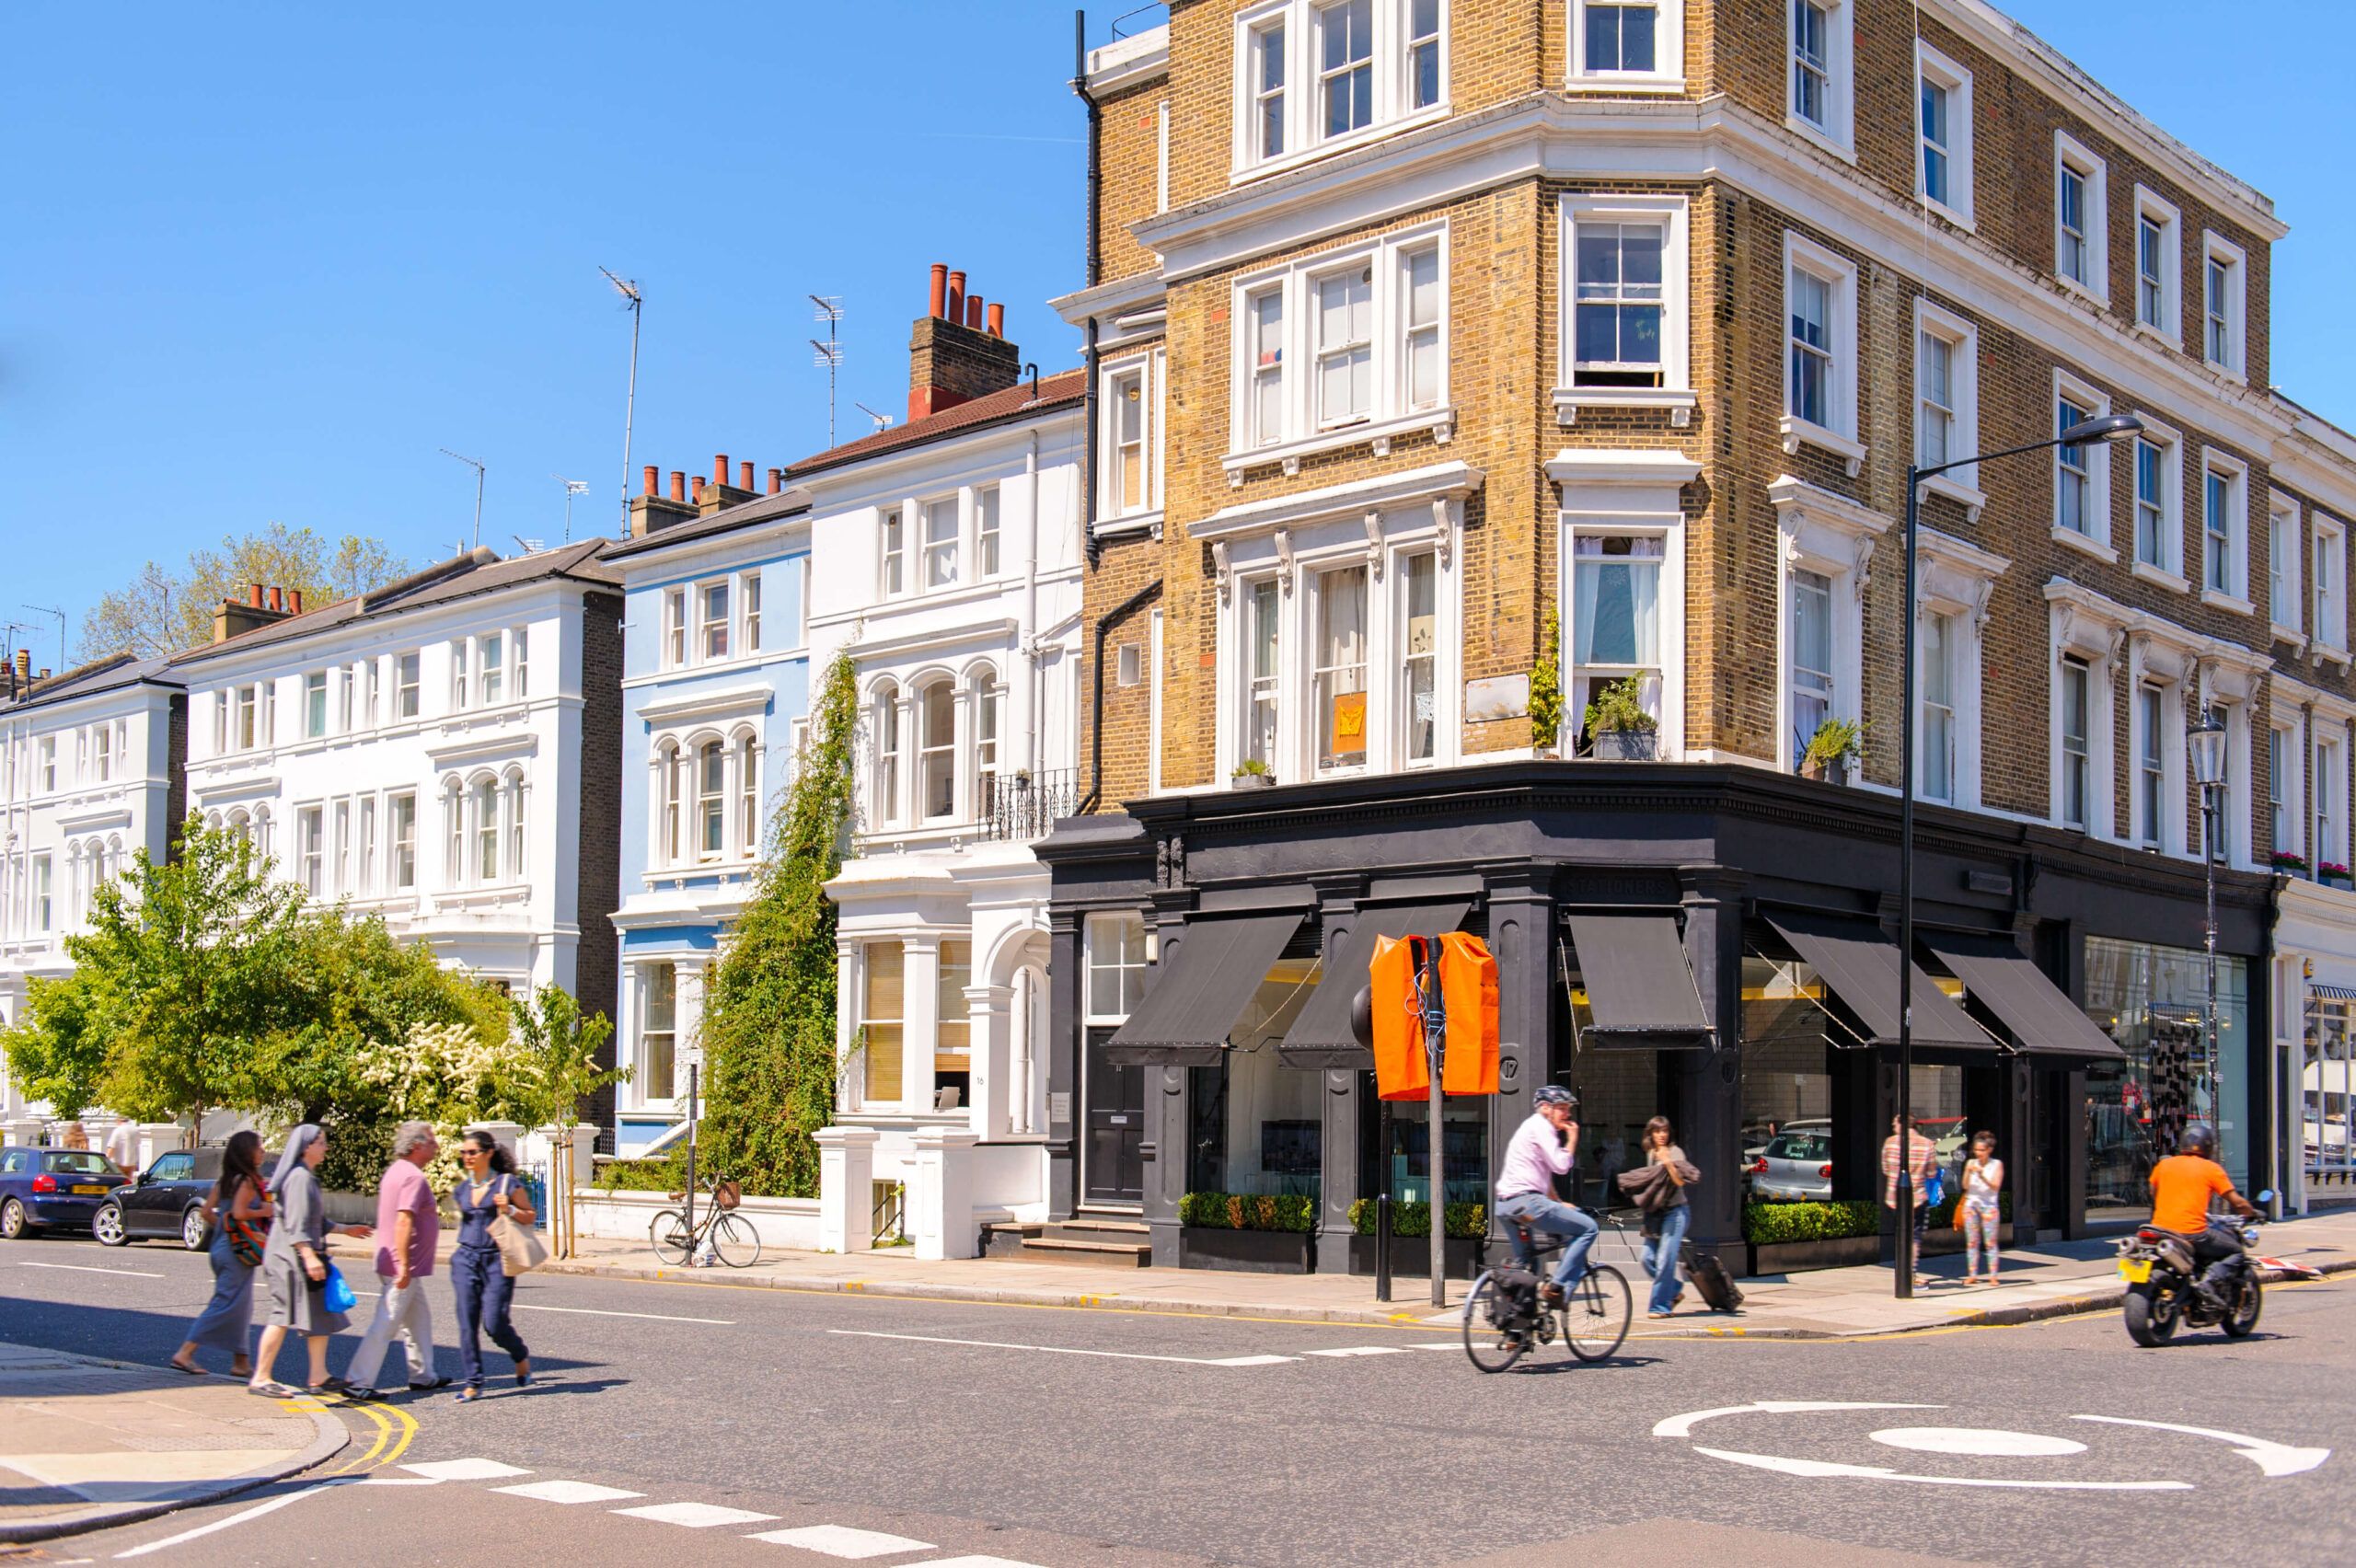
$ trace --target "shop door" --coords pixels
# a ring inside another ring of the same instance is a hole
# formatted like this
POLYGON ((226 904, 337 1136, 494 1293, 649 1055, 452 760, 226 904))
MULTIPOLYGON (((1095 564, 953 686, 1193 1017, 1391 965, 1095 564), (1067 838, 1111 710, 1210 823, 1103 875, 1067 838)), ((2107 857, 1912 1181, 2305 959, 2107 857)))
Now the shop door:
POLYGON ((1143 1203, 1142 1145, 1144 1137, 1145 1068, 1114 1065, 1105 1059, 1104 1046, 1114 1032, 1108 1028, 1089 1031, 1085 1090, 1086 1150, 1083 1174, 1085 1203, 1130 1205, 1143 1203))

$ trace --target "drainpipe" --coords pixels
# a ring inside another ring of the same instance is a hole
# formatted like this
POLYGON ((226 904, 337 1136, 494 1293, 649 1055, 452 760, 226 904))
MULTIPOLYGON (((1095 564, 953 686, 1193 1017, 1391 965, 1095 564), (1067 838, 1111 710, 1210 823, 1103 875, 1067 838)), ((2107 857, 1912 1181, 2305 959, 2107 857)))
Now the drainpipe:
POLYGON ((1164 583, 1158 578, 1096 622, 1093 677, 1093 705, 1091 710, 1091 788, 1072 814, 1084 815, 1092 812, 1101 798, 1103 721, 1105 636, 1109 628, 1160 595, 1164 583))
POLYGON ((1041 518, 1038 432, 1035 423, 1030 432, 1025 464, 1028 495, 1028 538, 1023 542, 1024 588, 1018 641, 1024 671, 1026 712, 1023 767, 1035 778, 1039 768, 1039 713, 1041 702, 1037 639, 1037 554, 1041 518))
MULTIPOLYGON (((1070 86, 1086 108, 1087 134, 1085 285, 1092 289, 1101 282, 1100 248, 1101 164, 1101 108, 1088 93, 1084 10, 1075 10, 1075 75, 1070 86)), ((1100 549, 1093 529, 1096 510, 1099 329, 1097 317, 1091 315, 1086 323, 1083 404, 1083 491, 1082 516, 1085 559, 1092 570, 1098 563, 1100 549)))

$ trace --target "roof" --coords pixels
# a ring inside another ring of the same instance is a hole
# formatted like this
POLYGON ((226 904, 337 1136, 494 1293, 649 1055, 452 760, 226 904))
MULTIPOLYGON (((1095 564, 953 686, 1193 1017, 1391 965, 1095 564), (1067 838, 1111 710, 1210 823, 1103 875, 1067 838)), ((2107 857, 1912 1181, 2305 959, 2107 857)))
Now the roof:
POLYGON ((611 560, 649 553, 801 513, 809 508, 811 498, 806 490, 789 489, 778 494, 760 496, 702 517, 664 527, 644 536, 611 544, 603 559, 611 560))
POLYGON ((1079 402, 1085 390, 1085 370, 1076 368, 1042 378, 1034 399, 1028 383, 966 401, 944 411, 816 454, 783 470, 789 480, 903 450, 1079 402))
POLYGON ((179 684, 166 674, 168 659, 141 658, 127 651, 114 653, 32 685, 26 695, 12 701, 0 702, 0 712, 14 713, 56 702, 65 701, 120 687, 149 682, 176 686, 179 684))
POLYGON ((172 665, 191 664, 216 656, 294 641, 393 610, 403 611, 460 600, 545 579, 570 578, 605 588, 619 589, 622 574, 601 559, 612 541, 596 538, 503 560, 485 548, 439 564, 394 584, 260 627, 222 641, 207 644, 174 656, 172 665))

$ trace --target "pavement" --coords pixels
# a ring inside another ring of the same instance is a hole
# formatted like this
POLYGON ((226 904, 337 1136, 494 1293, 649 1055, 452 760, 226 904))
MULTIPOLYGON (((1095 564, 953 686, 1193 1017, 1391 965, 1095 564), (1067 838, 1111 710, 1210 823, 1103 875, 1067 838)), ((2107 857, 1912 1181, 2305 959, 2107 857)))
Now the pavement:
POLYGON ((116 1526, 227 1497, 318 1466, 346 1446, 348 1430, 316 1400, 263 1401, 247 1393, 243 1381, 223 1376, 197 1378, 147 1366, 0 1343, 0 1543, 28 1542, 116 1526))
MULTIPOLYGON (((750 1269, 669 1267, 657 1262, 643 1242, 590 1239, 572 1259, 550 1261, 544 1273, 938 1300, 1396 1326, 1454 1323, 1459 1311, 1434 1308, 1425 1276, 1396 1276, 1391 1303, 1375 1301, 1371 1278, 1332 1274, 1283 1274, 1210 1270, 1108 1268, 999 1259, 920 1261, 906 1247, 855 1252, 768 1251, 750 1269)), ((1963 1286, 1961 1256, 1925 1259, 1913 1299, 1895 1299, 1891 1268, 1877 1264, 1743 1279, 1743 1308, 1732 1315, 1702 1310, 1690 1290, 1681 1311, 1668 1320, 1637 1319, 1631 1339, 1652 1340, 1728 1336, 1836 1339, 2024 1322, 2117 1307, 2123 1294, 2112 1239, 2098 1239, 2006 1251, 1997 1286, 1963 1286)), ((2335 1273, 2356 1269, 2356 1210, 2264 1226, 2260 1245, 2265 1255, 2335 1273)), ((1627 1274, 1641 1315, 1646 1286, 1633 1232, 1606 1230, 1593 1256, 1627 1274)), ((1461 1308, 1467 1284, 1450 1280, 1447 1301, 1461 1308)))

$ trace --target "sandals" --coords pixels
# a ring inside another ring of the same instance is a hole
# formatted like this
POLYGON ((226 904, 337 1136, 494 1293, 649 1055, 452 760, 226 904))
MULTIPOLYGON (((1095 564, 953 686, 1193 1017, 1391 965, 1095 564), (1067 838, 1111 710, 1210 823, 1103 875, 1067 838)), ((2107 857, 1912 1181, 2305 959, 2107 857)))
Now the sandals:
POLYGON ((305 1390, 271 1380, 247 1384, 247 1391, 254 1396, 278 1400, 292 1399, 301 1397, 305 1390))
POLYGON ((458 1402, 472 1402, 484 1398, 484 1391, 479 1386, 468 1385, 458 1392, 456 1398, 458 1402))
POLYGON ((350 1396, 354 1386, 340 1376, 330 1376, 318 1383, 306 1386, 306 1391, 316 1396, 325 1395, 350 1396))
POLYGON ((210 1375, 206 1369, 201 1366, 183 1362, 177 1358, 167 1361, 167 1366, 172 1369, 192 1377, 204 1377, 210 1375))

